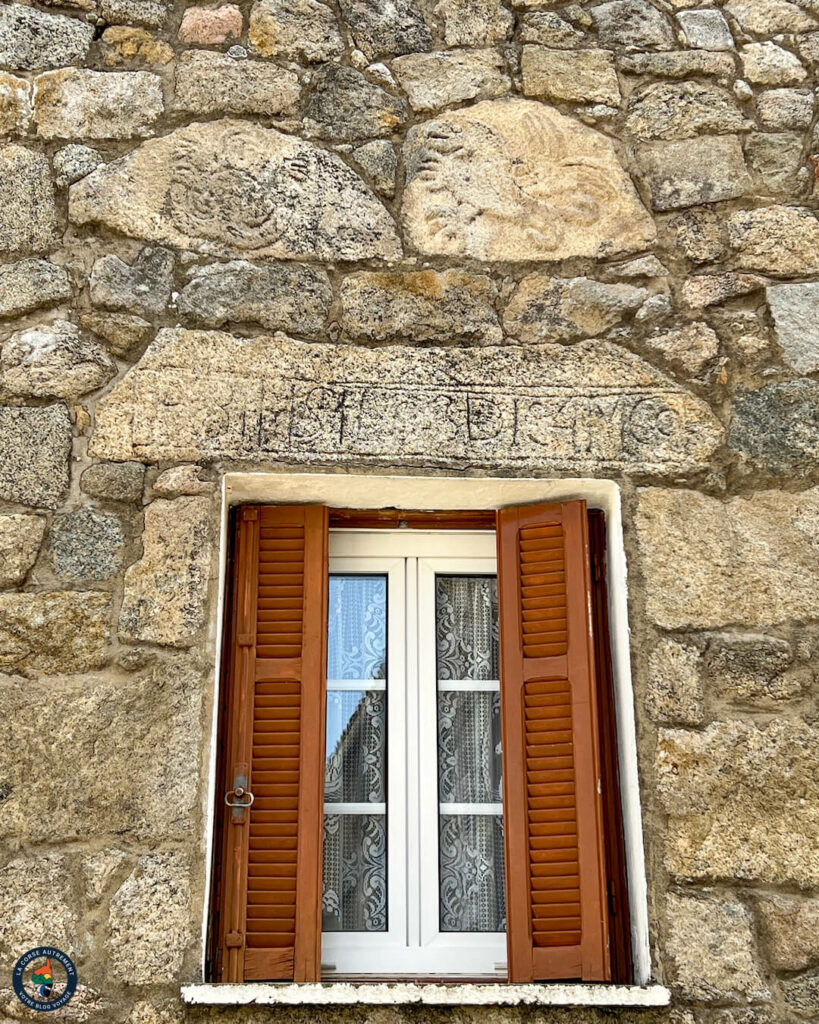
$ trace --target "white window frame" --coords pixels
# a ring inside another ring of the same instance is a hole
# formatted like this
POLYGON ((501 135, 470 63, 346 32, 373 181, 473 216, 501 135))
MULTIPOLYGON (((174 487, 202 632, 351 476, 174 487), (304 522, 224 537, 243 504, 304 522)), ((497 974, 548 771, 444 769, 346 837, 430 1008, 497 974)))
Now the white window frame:
MULTIPOLYGON (((340 976, 506 977, 506 933, 465 933, 439 931, 438 831, 437 662, 435 647, 435 574, 497 574, 495 531, 436 530, 342 529, 330 531, 330 573, 386 574, 388 579, 388 679, 386 683, 388 728, 388 806, 374 804, 371 814, 387 810, 388 852, 388 929, 384 932, 323 932, 322 937, 322 977, 329 979, 340 976)), ((360 810, 359 805, 325 805, 325 813, 360 810)), ((499 686, 461 680, 459 688, 477 690, 499 686)), ((347 689, 379 689, 370 681, 340 684, 347 689)), ((502 813, 502 805, 475 805, 478 813, 502 813)), ((452 813, 469 813, 469 805, 450 805, 452 813)), ((328 680, 328 689, 340 688, 335 681, 328 680)))
MULTIPOLYGON (((371 470, 365 473, 266 468, 262 471, 225 472, 221 478, 221 518, 217 600, 209 618, 214 655, 214 685, 210 703, 210 746, 206 759, 207 790, 202 838, 205 855, 205 897, 202 904, 201 973, 206 971, 217 782, 216 773, 218 742, 219 699, 229 543, 229 513, 232 506, 250 503, 273 504, 320 504, 339 509, 446 510, 492 510, 508 506, 582 499, 605 513, 607 530, 607 570, 612 658, 634 973, 634 986, 540 985, 502 987, 484 986, 488 991, 478 997, 476 985, 469 988, 473 1001, 484 1004, 521 998, 545 1005, 667 1005, 670 993, 661 986, 650 987, 652 970, 646 875, 631 666, 626 556, 624 547, 621 488, 615 481, 590 478, 524 478, 472 476, 457 471, 406 475, 371 470)), ((200 984, 187 987, 185 997, 192 1002, 302 1001, 301 986, 200 984)), ((330 986, 326 1001, 404 1001, 404 995, 394 996, 377 984, 368 997, 364 988, 351 993, 349 986, 330 986)), ((443 1002, 458 1003, 463 997, 460 989, 449 990, 443 1002)), ((418 995, 421 1002, 444 998, 429 989, 429 997, 418 995)))

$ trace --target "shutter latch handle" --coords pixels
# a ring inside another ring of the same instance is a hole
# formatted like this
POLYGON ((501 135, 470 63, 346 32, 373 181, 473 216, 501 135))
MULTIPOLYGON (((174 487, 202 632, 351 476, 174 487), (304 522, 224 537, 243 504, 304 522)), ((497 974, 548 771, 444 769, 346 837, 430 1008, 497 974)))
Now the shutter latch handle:
POLYGON ((236 786, 235 788, 226 792, 225 797, 225 804, 230 807, 247 808, 252 806, 255 798, 253 793, 241 786, 236 786), (236 800, 231 800, 232 796, 236 800))

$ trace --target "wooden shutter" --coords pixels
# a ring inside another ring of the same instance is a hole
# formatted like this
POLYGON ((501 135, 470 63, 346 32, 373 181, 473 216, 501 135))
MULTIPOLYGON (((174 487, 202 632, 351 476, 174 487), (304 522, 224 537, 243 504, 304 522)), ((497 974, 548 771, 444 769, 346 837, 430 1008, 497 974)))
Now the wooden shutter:
POLYGON ((598 731, 594 681, 594 653, 591 630, 589 544, 585 501, 502 509, 497 520, 505 839, 509 981, 516 982, 557 979, 610 980, 598 731))
POLYGON ((221 806, 224 814, 220 929, 221 965, 218 978, 223 981, 276 980, 319 981, 320 969, 327 590, 328 584, 327 509, 316 506, 274 506, 241 508, 237 521, 230 670, 225 792, 241 786, 254 795, 250 808, 221 806))

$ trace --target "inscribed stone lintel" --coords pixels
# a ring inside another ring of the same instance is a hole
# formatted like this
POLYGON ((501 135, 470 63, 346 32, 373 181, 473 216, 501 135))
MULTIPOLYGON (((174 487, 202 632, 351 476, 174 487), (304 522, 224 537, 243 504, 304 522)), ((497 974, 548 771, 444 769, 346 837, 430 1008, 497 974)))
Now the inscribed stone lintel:
POLYGON ((691 471, 706 464, 722 437, 722 427, 704 403, 634 355, 604 340, 567 345, 487 347, 479 350, 427 349, 399 346, 369 350, 358 346, 302 343, 281 335, 242 340, 225 333, 165 328, 135 366, 98 405, 91 455, 116 460, 231 460, 463 466, 510 468, 535 465, 554 472, 620 470, 666 473, 691 471))

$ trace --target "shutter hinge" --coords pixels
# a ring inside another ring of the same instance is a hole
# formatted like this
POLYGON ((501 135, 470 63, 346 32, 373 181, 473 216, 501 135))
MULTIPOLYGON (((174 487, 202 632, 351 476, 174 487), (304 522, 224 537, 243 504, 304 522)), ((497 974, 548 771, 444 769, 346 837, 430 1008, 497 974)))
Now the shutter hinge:
POLYGON ((227 933, 225 940, 225 944, 227 948, 241 948, 244 944, 244 938, 243 934, 237 931, 232 931, 227 933))
POLYGON ((239 633, 237 636, 237 644, 241 647, 246 647, 253 646, 254 642, 254 636, 250 633, 239 633))
POLYGON ((259 517, 259 512, 258 508, 246 508, 248 507, 242 509, 241 514, 242 521, 257 521, 259 517))

